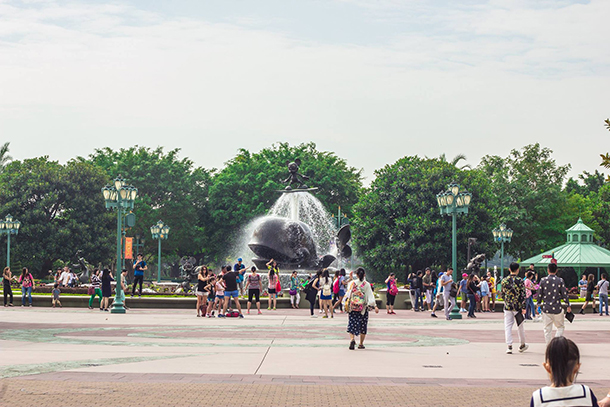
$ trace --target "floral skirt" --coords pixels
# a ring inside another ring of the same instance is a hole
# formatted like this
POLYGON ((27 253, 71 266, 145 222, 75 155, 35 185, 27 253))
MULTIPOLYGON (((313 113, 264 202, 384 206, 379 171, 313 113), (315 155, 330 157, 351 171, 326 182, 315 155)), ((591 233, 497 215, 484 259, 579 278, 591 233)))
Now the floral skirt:
POLYGON ((368 310, 364 312, 364 316, 360 311, 353 311, 349 313, 347 332, 354 335, 367 334, 367 328, 369 315, 368 310))

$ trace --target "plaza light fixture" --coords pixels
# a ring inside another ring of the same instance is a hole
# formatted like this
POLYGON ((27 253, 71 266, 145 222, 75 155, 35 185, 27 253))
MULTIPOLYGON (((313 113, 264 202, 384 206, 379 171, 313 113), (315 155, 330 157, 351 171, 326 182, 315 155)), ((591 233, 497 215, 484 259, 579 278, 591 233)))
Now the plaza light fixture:
POLYGON ((501 242, 501 276, 504 277, 504 243, 507 242, 507 243, 511 242, 513 234, 513 229, 507 228, 503 222, 500 226, 492 230, 493 236, 495 241, 501 242))
POLYGON ((116 269, 117 281, 115 295, 111 310, 112 313, 125 313, 124 301, 125 296, 120 283, 120 276, 122 268, 122 223, 123 211, 134 209, 134 202, 137 196, 138 190, 133 186, 126 184, 126 180, 119 175, 114 181, 112 185, 108 185, 102 188, 102 193, 105 200, 106 209, 117 209, 117 258, 116 269))
MULTIPOLYGON (((467 214, 470 203, 472 198, 472 194, 462 189, 460 185, 455 182, 452 182, 446 191, 437 194, 437 201, 441 215, 447 215, 452 217, 452 266, 454 273, 458 273, 457 266, 457 231, 456 220, 457 214, 462 213, 467 214)), ((449 316, 453 319, 462 319, 462 317, 457 306, 457 299, 449 316)))
POLYGON ((18 220, 14 220, 12 216, 9 213, 4 220, 0 220, 0 234, 7 234, 7 263, 6 267, 10 267, 10 240, 12 234, 17 235, 21 224, 18 220))
POLYGON ((161 279, 161 240, 167 239, 170 230, 169 226, 165 225, 161 219, 156 224, 150 227, 151 235, 152 233, 152 238, 158 240, 158 266, 157 283, 160 283, 161 279))

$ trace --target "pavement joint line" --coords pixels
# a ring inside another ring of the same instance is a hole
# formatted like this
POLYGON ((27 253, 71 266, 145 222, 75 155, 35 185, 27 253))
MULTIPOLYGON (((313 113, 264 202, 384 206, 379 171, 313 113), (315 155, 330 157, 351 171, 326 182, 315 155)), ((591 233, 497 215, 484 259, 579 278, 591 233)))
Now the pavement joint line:
POLYGON ((271 344, 267 349, 264 356, 263 357, 260 363, 255 372, 255 376, 256 375, 262 366, 270 350, 274 340, 272 340, 271 344))

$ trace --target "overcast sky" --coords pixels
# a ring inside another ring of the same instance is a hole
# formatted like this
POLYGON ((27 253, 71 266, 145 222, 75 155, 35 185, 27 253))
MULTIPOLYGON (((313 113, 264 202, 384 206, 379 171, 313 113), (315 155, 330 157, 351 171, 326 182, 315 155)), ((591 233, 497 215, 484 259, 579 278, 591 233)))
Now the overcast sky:
POLYGON ((47 155, 62 162, 105 146, 116 148, 138 145, 178 148, 200 166, 219 168, 241 148, 257 151, 278 141, 297 143, 314 141, 319 149, 333 151, 364 172, 369 184, 375 170, 406 155, 453 156, 463 152, 473 166, 486 154, 508 155, 509 151, 537 141, 553 150, 559 164, 572 163, 572 175, 599 168, 599 153, 610 151, 610 134, 602 124, 610 114, 610 1, 478 0, 459 1, 387 0, 239 0, 172 0, 90 1, 0 0, 0 143, 10 141, 11 155, 17 159, 47 155))

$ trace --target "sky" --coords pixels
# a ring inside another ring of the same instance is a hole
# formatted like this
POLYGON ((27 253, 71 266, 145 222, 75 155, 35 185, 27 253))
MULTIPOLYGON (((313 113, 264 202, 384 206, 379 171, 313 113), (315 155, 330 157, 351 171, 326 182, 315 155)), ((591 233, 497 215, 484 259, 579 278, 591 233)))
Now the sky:
POLYGON ((92 153, 95 148, 140 146, 178 148, 199 166, 219 169, 243 147, 254 152, 280 141, 295 144, 314 141, 320 150, 332 151, 363 172, 366 185, 374 179, 374 171, 407 155, 433 156, 465 154, 473 166, 485 155, 507 156, 511 150, 536 142, 553 150, 558 164, 572 164, 571 176, 601 168, 599 154, 610 150, 610 135, 602 122, 610 116, 610 54, 608 50, 610 1, 490 0, 445 1, 405 0, 172 0, 62 1, 40 0, 0 0, 0 143, 10 142, 11 157, 21 159, 46 155, 61 162, 92 153))

